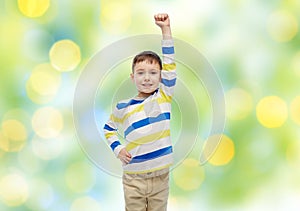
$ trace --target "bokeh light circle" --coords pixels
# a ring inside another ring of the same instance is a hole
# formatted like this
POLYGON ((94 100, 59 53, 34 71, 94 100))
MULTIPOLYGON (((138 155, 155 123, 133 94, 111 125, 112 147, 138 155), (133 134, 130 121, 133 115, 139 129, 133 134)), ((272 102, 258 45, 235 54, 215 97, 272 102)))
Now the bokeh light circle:
POLYGON ((27 182, 24 177, 18 174, 14 173, 1 177, 0 182, 0 197, 5 204, 10 207, 14 207, 19 206, 25 203, 28 198, 29 194, 29 187, 27 182))
POLYGON ((77 67, 81 60, 81 54, 79 46, 77 44, 70 40, 61 40, 57 42, 51 47, 49 54, 50 60, 50 61, 53 67, 59 71, 71 71, 75 69, 77 67))
POLYGON ((57 92, 59 88, 61 80, 61 76, 50 64, 46 63, 45 64, 41 64, 35 67, 31 74, 30 79, 29 77, 29 82, 33 90, 40 95, 46 95, 44 96, 51 95, 55 95, 57 92))
POLYGON ((103 28, 107 31, 114 34, 118 34, 123 32, 130 26, 131 22, 131 13, 130 2, 126 2, 108 1, 104 3, 103 4, 101 0, 102 5, 101 6, 100 21, 103 28))
POLYGON ((287 118, 288 114, 287 106, 285 102, 280 98, 277 96, 267 96, 260 100, 256 108, 256 115, 259 122, 264 126, 268 128, 274 128, 281 127, 285 122, 287 118))
MULTIPOLYGON (((111 68, 125 59, 129 58, 146 49, 153 49, 161 43, 161 35, 141 35, 122 39, 108 46, 96 54, 87 64, 85 68, 81 73, 76 87, 73 104, 74 122, 79 142, 84 152, 97 167, 114 176, 122 177, 122 169, 120 163, 118 169, 110 162, 118 162, 110 148, 100 134, 100 129, 102 133, 102 128, 97 128, 97 119, 95 119, 95 98, 97 95, 99 85, 103 79, 110 73, 111 68)), ((219 78, 209 62, 197 49, 185 42, 174 38, 176 55, 176 61, 185 65, 192 70, 194 75, 207 91, 212 109, 212 117, 210 128, 208 131, 209 135, 223 133, 225 122, 225 103, 223 89, 219 78)), ((179 149, 176 153, 174 149, 174 156, 180 163, 186 157, 194 145, 198 134, 193 134, 181 137, 177 144, 185 150, 179 149), (185 140, 192 140, 187 145, 185 140)), ((205 149, 212 154, 218 146, 220 140, 214 139, 210 145, 215 147, 214 148, 205 149)), ((207 157, 203 155, 203 148, 200 154, 200 164, 207 163, 207 157)), ((160 52, 160 47, 154 51, 160 52)), ((105 118, 104 114, 101 118, 105 118)), ((190 93, 195 95, 196 93, 190 93)))
POLYGON ((281 42, 285 42, 289 41, 294 38, 298 31, 298 22, 295 16, 294 16, 290 13, 288 11, 282 10, 280 11, 276 11, 271 14, 269 18, 268 26, 269 32, 272 38, 276 41, 281 42))
MULTIPOLYGON (((208 161, 211 164, 216 166, 220 166, 228 164, 233 158, 235 153, 235 149, 233 141, 227 136, 224 134, 219 134, 211 136, 207 139, 215 139, 220 140, 218 147, 211 157, 209 151, 204 151, 204 154, 209 157, 210 157, 208 161)), ((204 148, 207 149, 209 149, 209 147, 204 148)), ((210 143, 209 141, 205 143, 210 143)))
POLYGON ((48 106, 49 107, 43 107, 37 110, 34 114, 32 118, 32 126, 34 130, 37 135, 43 138, 54 138, 58 136, 63 128, 64 122, 63 123, 63 118, 61 112, 56 109, 52 107, 48 106))
POLYGON ((175 182, 176 185, 183 190, 188 191, 199 189, 200 185, 201 185, 205 178, 205 174, 203 166, 201 166, 198 160, 191 158, 187 158, 182 162, 181 166, 177 167, 173 172, 173 178, 175 182))
POLYGON ((13 119, 9 119, 2 122, 2 133, 0 130, 0 148, 5 151, 8 152, 16 152, 21 150, 25 146, 27 139, 28 133, 26 128, 23 123, 17 120, 13 119))
POLYGON ((18 5, 19 9, 22 13, 23 14, 28 17, 33 18, 39 17, 45 14, 48 9, 50 5, 50 0, 18 0, 18 5))
POLYGON ((27 139, 27 134, 26 130, 24 126, 21 122, 11 119, 13 120, 7 120, 2 123, 2 130, 4 134, 5 135, 10 139, 14 141, 23 141, 27 139))
POLYGON ((48 63, 43 63, 45 64, 40 64, 35 67, 32 72, 26 84, 26 91, 29 98, 34 102, 40 104, 42 104, 50 102, 56 95, 60 87, 61 83, 61 74, 48 63))

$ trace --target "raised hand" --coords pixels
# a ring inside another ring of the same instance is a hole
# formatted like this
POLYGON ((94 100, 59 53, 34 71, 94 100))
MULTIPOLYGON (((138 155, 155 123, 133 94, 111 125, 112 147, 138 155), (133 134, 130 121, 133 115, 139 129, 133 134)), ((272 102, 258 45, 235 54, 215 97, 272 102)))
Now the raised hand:
POLYGON ((161 13, 154 15, 155 23, 157 25, 161 28, 163 37, 163 39, 172 39, 170 23, 170 19, 168 14, 164 13, 161 13))
POLYGON ((162 28, 163 27, 168 26, 169 28, 170 24, 170 20, 168 14, 164 13, 161 13, 154 15, 155 22, 158 26, 162 28))

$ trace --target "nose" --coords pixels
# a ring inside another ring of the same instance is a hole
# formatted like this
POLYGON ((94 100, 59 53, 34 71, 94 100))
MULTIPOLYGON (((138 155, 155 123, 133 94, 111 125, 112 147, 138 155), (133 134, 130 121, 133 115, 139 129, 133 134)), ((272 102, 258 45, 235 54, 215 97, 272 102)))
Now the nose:
POLYGON ((145 78, 144 79, 148 81, 150 79, 149 74, 147 71, 145 74, 145 78))

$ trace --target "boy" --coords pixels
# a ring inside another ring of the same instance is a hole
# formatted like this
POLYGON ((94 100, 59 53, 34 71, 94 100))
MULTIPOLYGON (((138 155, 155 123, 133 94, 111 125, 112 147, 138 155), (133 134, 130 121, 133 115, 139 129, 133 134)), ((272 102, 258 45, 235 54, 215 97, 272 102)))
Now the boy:
POLYGON ((133 60, 131 78, 136 86, 138 92, 137 96, 130 99, 119 102, 104 127, 105 136, 110 146, 115 154, 121 161, 123 165, 123 184, 125 200, 125 210, 132 211, 162 211, 167 209, 167 205, 169 190, 169 168, 172 164, 172 144, 170 138, 170 122, 171 102, 176 81, 176 76, 174 58, 174 47, 171 32, 169 16, 166 14, 158 14, 154 16, 155 22, 160 28, 162 32, 162 41, 163 63, 158 55, 151 51, 145 51, 135 56, 133 60), (125 146, 118 141, 117 131, 120 126, 124 129, 125 146))

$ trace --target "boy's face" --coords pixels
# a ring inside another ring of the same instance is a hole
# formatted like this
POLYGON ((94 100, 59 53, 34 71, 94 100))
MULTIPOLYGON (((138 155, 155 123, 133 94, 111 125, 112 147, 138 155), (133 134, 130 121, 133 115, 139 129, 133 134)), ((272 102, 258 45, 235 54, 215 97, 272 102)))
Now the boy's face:
POLYGON ((141 97, 147 97, 151 95, 158 87, 161 79, 161 72, 159 64, 155 62, 150 63, 150 62, 146 60, 135 64, 134 70, 131 74, 132 81, 134 82, 136 86, 139 93, 138 96, 141 97))

